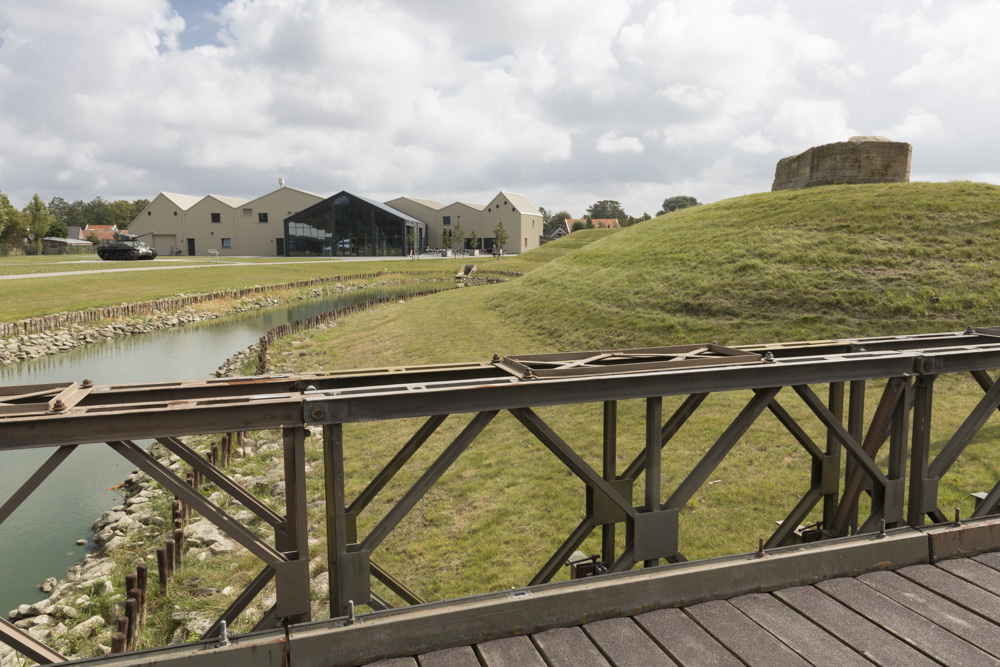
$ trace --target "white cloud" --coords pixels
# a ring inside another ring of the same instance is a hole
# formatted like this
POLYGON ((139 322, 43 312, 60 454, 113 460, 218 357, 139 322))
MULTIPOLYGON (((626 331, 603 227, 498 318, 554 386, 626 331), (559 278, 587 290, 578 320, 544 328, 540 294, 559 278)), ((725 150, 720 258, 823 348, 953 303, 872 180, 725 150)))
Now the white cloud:
POLYGON ((1000 86, 994 80, 1000 61, 992 33, 1000 20, 1000 0, 941 3, 886 0, 874 10, 863 0, 845 0, 837 4, 720 0, 684 3, 667 0, 523 0, 489 4, 449 0, 232 0, 207 17, 198 2, 172 5, 168 0, 93 1, 5 0, 0 4, 0 188, 21 205, 36 191, 45 198, 150 197, 161 189, 255 197, 271 185, 278 169, 301 187, 326 194, 343 188, 454 199, 507 188, 522 191, 538 204, 579 213, 598 198, 620 199, 629 212, 655 211, 665 195, 692 194, 704 201, 770 187, 775 157, 858 134, 881 134, 913 142, 927 172, 993 174, 991 147, 1000 142, 992 111, 1000 86))
POLYGON ((642 142, 637 137, 625 136, 619 136, 617 130, 613 130, 606 133, 599 138, 596 145, 598 151, 604 153, 642 153, 644 149, 642 142))

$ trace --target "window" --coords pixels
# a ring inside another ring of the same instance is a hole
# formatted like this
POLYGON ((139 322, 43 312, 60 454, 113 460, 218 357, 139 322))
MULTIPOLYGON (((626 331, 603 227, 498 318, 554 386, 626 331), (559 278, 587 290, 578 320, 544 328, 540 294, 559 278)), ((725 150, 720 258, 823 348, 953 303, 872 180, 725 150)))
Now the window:
POLYGON ((524 241, 524 245, 526 248, 527 244, 527 238, 525 238, 524 241))
POLYGON ((266 212, 262 212, 258 213, 258 219, 259 223, 267 223, 268 221, 268 213, 266 212))
POLYGON ((175 211, 174 210, 173 214, 176 218, 177 214, 177 211, 175 211))
POLYGON ((244 208, 243 207, 242 212, 244 216, 251 216, 252 214, 252 208, 244 208))
POLYGON ((450 225, 450 216, 443 216, 443 224, 446 225, 450 225))
POLYGON ((231 238, 222 238, 222 247, 225 248, 230 248, 232 247, 231 238))
POLYGON ((211 222, 214 223, 220 223, 221 221, 221 213, 211 213, 211 222))
POLYGON ((150 216, 151 216, 151 211, 147 211, 147 215, 150 216))

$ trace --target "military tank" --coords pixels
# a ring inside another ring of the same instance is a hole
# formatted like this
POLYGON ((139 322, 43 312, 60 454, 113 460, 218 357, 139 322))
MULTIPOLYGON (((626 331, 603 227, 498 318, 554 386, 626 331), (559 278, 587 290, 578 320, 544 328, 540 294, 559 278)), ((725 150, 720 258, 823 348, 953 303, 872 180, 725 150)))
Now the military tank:
POLYGON ((146 243, 139 240, 142 236, 147 236, 156 232, 139 235, 132 234, 125 232, 115 232, 114 240, 100 246, 97 251, 98 256, 103 260, 123 261, 140 260, 151 260, 157 258, 157 251, 146 243))

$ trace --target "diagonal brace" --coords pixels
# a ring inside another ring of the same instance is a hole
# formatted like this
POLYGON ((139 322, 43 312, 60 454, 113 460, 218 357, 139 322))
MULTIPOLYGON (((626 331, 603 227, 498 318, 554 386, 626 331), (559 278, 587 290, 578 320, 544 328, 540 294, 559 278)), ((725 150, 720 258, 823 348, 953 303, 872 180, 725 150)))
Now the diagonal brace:
POLYGON ((883 486, 888 482, 888 478, 865 452, 861 444, 848 432, 837 418, 807 385, 797 385, 793 388, 828 430, 831 435, 842 444, 855 462, 871 478, 883 486))
POLYGON ((114 441, 106 443, 113 449, 159 483, 166 489, 192 507, 224 532, 271 566, 287 560, 285 556, 261 540, 251 531, 191 488, 149 454, 130 441, 114 441))
POLYGON ((171 437, 165 437, 156 439, 162 445, 201 473, 208 480, 213 483, 221 490, 246 507, 267 523, 273 526, 279 526, 284 525, 285 519, 255 497, 179 439, 171 437))
POLYGON ((67 445, 58 448, 20 488, 0 508, 0 525, 4 522, 68 456, 75 449, 77 445, 67 445))
POLYGON ((965 420, 956 432, 935 458, 928 468, 928 477, 939 480, 951 467, 965 448, 997 409, 1000 404, 1000 382, 993 384, 965 420))
POLYGON ((782 387, 773 387, 768 389, 758 391, 685 479, 661 507, 661 509, 681 509, 703 484, 778 393, 782 387))
POLYGON ((389 534, 474 440, 497 415, 498 411, 479 412, 456 438, 434 462, 403 497, 383 518, 361 543, 360 551, 372 552, 389 534))
POLYGON ((627 516, 634 519, 638 513, 634 507, 591 467, 536 414, 528 408, 509 410, 523 425, 565 465, 585 483, 592 488, 596 489, 608 496, 627 516))
POLYGON ((0 619, 0 643, 4 643, 40 664, 65 663, 68 659, 47 646, 5 619, 0 619))

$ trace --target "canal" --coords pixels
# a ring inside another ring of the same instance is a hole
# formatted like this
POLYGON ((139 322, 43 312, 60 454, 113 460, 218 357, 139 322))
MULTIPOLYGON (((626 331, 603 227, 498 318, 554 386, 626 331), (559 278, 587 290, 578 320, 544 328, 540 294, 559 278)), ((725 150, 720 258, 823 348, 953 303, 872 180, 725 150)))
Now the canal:
MULTIPOLYGON (((91 380, 96 384, 160 382, 208 377, 233 354, 255 343, 259 337, 275 326, 380 297, 404 297, 442 287, 438 284, 427 283, 367 289, 341 293, 330 297, 133 336, 117 338, 60 354, 0 367, 0 385, 14 385, 91 380)), ((134 467, 103 444, 80 447, 0 526, 0 615, 25 603, 33 603, 47 597, 37 588, 47 577, 62 579, 68 567, 84 557, 91 545, 77 546, 76 540, 92 538, 90 527, 101 514, 121 502, 121 495, 112 489, 131 473, 134 467)), ((0 460, 0 506, 4 503, 55 449, 47 449, 6 451, 0 460)))

